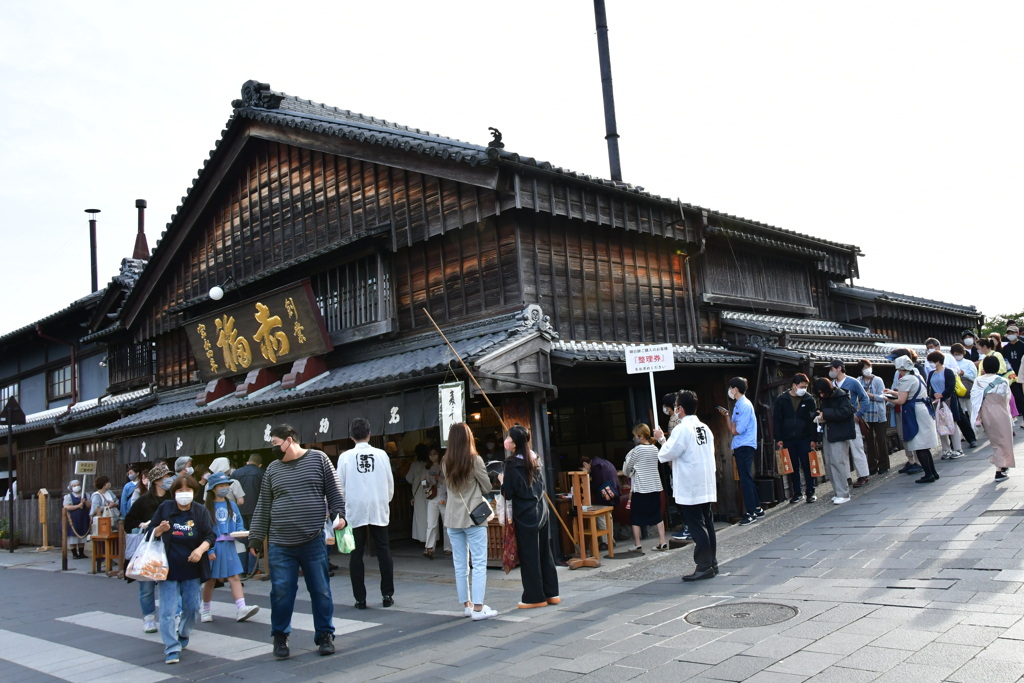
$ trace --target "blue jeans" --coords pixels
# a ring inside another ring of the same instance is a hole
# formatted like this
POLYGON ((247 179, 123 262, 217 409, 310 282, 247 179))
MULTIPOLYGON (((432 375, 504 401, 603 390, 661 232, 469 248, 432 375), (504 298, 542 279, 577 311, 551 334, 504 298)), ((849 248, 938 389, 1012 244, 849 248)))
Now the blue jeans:
POLYGON ((157 583, 157 589, 162 607, 159 622, 161 638, 165 646, 164 650, 165 656, 180 651, 182 647, 182 641, 188 639, 199 616, 201 581, 197 578, 183 581, 165 581, 157 583), (180 601, 181 606, 180 619, 176 630, 175 628, 175 610, 167 608, 180 601))
POLYGON ((140 606, 143 616, 154 615, 156 610, 155 599, 156 582, 148 581, 139 581, 139 600, 140 606))
POLYGON ((483 605, 486 586, 487 558, 487 526, 483 525, 463 529, 451 528, 447 529, 451 544, 456 584, 460 603, 465 604, 469 599, 471 592, 473 605, 483 605), (467 545, 473 567, 471 589, 468 579, 467 554, 467 545))
POLYGON ((330 587, 327 548, 322 534, 317 534, 310 542, 297 546, 283 546, 269 543, 268 559, 270 566, 271 594, 271 619, 272 635, 291 633, 291 623, 298 583, 298 571, 301 566, 307 590, 310 595, 316 638, 318 644, 322 634, 334 634, 334 627, 332 622, 334 606, 330 587))
POLYGON ((733 454, 739 473, 743 500, 746 514, 753 514, 759 507, 757 488, 753 475, 753 462, 756 451, 753 447, 743 446, 733 450, 733 454))

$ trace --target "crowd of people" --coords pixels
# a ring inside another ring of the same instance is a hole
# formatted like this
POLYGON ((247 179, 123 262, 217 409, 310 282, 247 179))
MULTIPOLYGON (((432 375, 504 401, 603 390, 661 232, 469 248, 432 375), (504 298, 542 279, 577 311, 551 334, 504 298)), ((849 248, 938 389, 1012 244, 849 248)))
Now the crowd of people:
MULTIPOLYGON (((168 571, 166 580, 137 582, 144 632, 160 632, 166 663, 178 662, 197 622, 212 622, 214 587, 226 583, 235 602, 235 621, 244 622, 260 609, 245 602, 242 578, 252 573, 266 544, 270 566, 273 655, 287 659, 299 575, 303 577, 312 607, 316 645, 321 656, 334 653, 333 601, 330 582, 329 544, 349 526, 353 541, 349 569, 355 609, 368 609, 363 556, 371 539, 377 552, 382 607, 395 605, 394 571, 388 531, 395 479, 388 451, 370 445, 371 424, 360 417, 349 425, 354 447, 340 454, 335 465, 323 451, 302 447, 298 433, 287 424, 272 428, 270 443, 281 455, 264 470, 258 453, 232 472, 228 458, 216 458, 198 479, 190 456, 176 458, 173 471, 162 461, 149 468, 128 467, 126 486, 115 496, 108 476, 96 476, 93 493, 86 495, 80 480, 71 480, 63 502, 69 521, 67 544, 73 558, 85 558, 84 543, 97 516, 120 520, 137 547, 143 538, 162 539, 168 571), (236 540, 247 535, 247 551, 237 552, 236 540)), ((786 449, 792 464, 789 504, 817 502, 816 481, 826 473, 833 486, 835 506, 849 502, 853 490, 890 469, 887 430, 893 415, 908 458, 900 473, 923 475, 915 481, 932 484, 941 478, 932 450, 941 448, 939 460, 960 458, 978 443, 977 429, 984 429, 992 448, 996 482, 1004 480, 1013 466, 1013 422, 1024 410, 1024 396, 1017 378, 1024 349, 1017 326, 1009 325, 1005 337, 979 338, 969 330, 944 353, 938 339, 927 339, 924 360, 907 347, 888 356, 897 372, 887 388, 867 358, 851 366, 835 360, 819 378, 796 373, 773 404, 771 428, 776 449, 786 449), (818 467, 817 449, 822 448, 825 472, 818 467)), ((506 433, 504 466, 491 470, 500 453, 491 438, 482 458, 468 424, 452 425, 444 454, 439 447, 421 443, 406 477, 413 494, 412 538, 424 544, 424 556, 433 559, 439 539, 452 559, 457 598, 466 617, 479 621, 499 614, 486 604, 487 520, 478 519, 498 487, 513 520, 523 586, 519 609, 531 609, 560 603, 542 458, 530 448, 530 430, 516 424, 506 433)), ((699 397, 687 389, 663 398, 668 428, 638 424, 633 430, 634 447, 626 454, 622 473, 631 483, 628 503, 634 551, 642 553, 641 536, 652 526, 659 534, 655 552, 669 549, 661 499, 666 488, 683 520, 683 530, 672 537, 693 540, 694 571, 682 578, 689 583, 718 575, 713 505, 717 501, 715 435, 698 416, 699 397)), ((754 478, 754 461, 760 447, 758 424, 745 377, 733 377, 726 386, 732 407, 715 406, 727 425, 743 506, 741 525, 752 525, 765 516, 754 478)), ((601 457, 586 457, 584 463, 597 503, 620 500, 619 472, 601 457)))

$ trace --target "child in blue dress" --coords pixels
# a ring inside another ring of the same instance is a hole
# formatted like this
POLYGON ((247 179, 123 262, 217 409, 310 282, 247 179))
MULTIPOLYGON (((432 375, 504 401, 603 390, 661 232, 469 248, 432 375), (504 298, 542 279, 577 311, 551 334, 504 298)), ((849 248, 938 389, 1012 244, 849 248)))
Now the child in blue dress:
POLYGON ((208 485, 211 492, 206 501, 217 537, 215 545, 208 552, 212 578, 204 584, 202 594, 202 603, 200 614, 202 622, 213 622, 211 609, 213 593, 216 579, 227 580, 236 606, 236 621, 243 622, 259 611, 259 606, 246 606, 242 584, 239 576, 243 571, 238 554, 235 549, 235 540, 229 533, 245 530, 241 515, 235 502, 227 498, 233 481, 226 473, 215 473, 208 479, 208 485))

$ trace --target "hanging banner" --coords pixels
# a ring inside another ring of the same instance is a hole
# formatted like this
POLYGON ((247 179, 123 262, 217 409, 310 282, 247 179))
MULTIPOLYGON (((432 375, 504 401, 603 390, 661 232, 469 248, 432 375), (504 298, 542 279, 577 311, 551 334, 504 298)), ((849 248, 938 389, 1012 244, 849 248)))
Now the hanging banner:
POLYGON ((452 425, 459 422, 465 422, 466 416, 464 394, 464 385, 461 381, 438 385, 439 411, 439 423, 442 448, 447 447, 447 436, 452 425))
POLYGON ((200 376, 204 381, 246 373, 251 370, 287 363, 303 358, 327 353, 333 349, 321 315, 308 281, 280 289, 190 321, 184 326, 198 366, 200 376))

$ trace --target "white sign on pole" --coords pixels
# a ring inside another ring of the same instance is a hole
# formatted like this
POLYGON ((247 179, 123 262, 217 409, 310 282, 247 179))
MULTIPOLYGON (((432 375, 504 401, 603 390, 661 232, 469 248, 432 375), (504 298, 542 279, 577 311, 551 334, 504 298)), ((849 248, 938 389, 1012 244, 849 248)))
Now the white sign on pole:
POLYGON ((675 369, 674 356, 671 344, 662 344, 660 345, 630 346, 625 347, 627 371, 628 374, 638 374, 646 372, 669 371, 675 369))
POLYGON ((446 448, 448 434, 452 425, 459 422, 465 422, 464 385, 461 381, 439 385, 439 421, 441 441, 441 446, 446 448))
POLYGON ((75 461, 75 469, 74 473, 77 475, 94 475, 96 472, 97 461, 75 461))

